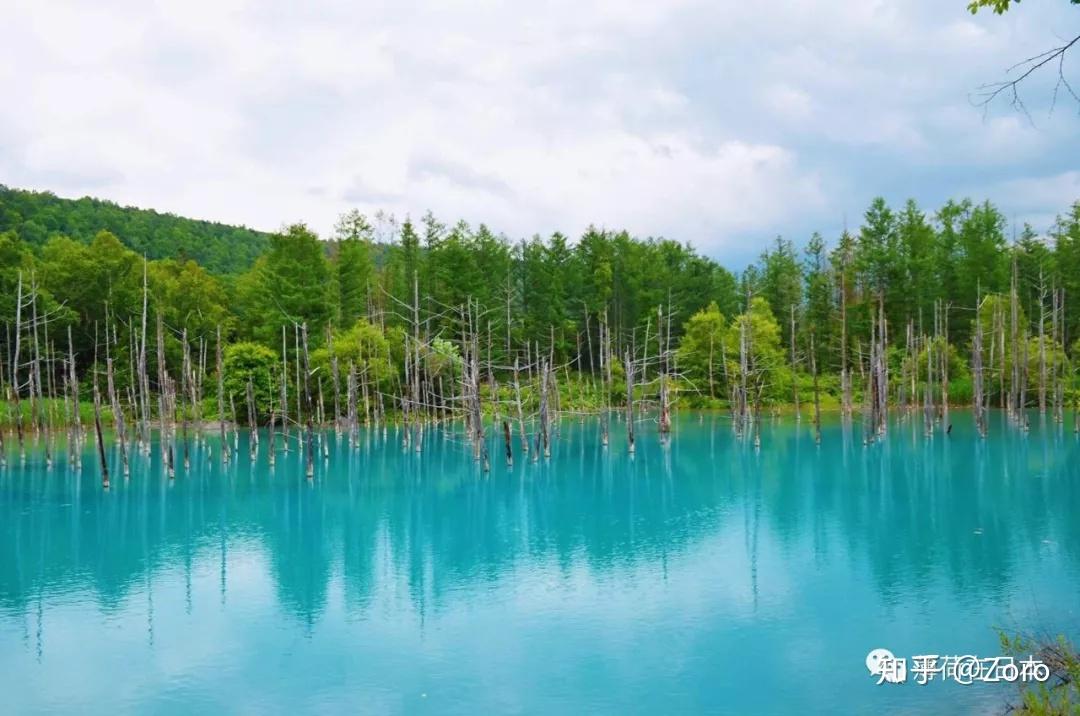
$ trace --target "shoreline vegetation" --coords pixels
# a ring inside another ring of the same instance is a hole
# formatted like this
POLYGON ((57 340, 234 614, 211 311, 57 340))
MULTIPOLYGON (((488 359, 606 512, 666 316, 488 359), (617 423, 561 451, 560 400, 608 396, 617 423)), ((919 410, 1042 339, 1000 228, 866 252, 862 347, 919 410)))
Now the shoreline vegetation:
POLYGON ((1001 409, 1018 430, 1027 430, 1031 409, 1061 424, 1080 398, 1076 369, 1080 340, 1080 201, 1042 237, 1029 227, 1007 241, 1005 219, 991 203, 949 202, 931 216, 910 201, 897 211, 875 198, 857 231, 843 233, 830 250, 816 233, 801 251, 779 236, 739 275, 681 243, 590 227, 575 243, 560 234, 517 241, 462 222, 448 227, 428 212, 418 223, 380 213, 372 221, 355 210, 341 216, 330 240, 322 240, 301 223, 282 227, 247 264, 224 261, 232 243, 264 240, 252 232, 98 202, 0 188, 0 310, 5 344, 0 356, 0 459, 23 446, 27 433, 94 437, 107 485, 105 425, 127 475, 129 455, 148 451, 155 431, 170 475, 209 420, 221 437, 222 460, 230 460, 228 431, 249 430, 254 458, 260 426, 269 426, 270 451, 294 438, 307 456, 306 475, 314 476, 317 428, 333 427, 354 437, 362 425, 400 424, 404 447, 422 451, 423 425, 460 421, 477 460, 489 466, 486 435, 502 433, 507 455, 549 456, 554 422, 569 415, 598 420, 605 446, 612 429, 625 430, 627 450, 634 451, 635 425, 646 416, 664 438, 676 408, 723 410, 737 435, 759 444, 762 418, 791 411, 810 420, 819 438, 822 412, 839 411, 871 443, 884 438, 891 410, 918 416, 927 434, 948 430, 950 408, 970 405, 979 434, 986 435, 989 410, 1001 409), (188 257, 188 249, 219 258, 209 269, 188 257))

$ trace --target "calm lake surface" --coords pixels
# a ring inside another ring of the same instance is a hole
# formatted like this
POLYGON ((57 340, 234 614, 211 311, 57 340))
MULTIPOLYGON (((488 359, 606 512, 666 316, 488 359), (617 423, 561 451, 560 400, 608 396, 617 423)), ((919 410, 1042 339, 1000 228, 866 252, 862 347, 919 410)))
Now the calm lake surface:
POLYGON ((834 422, 815 446, 809 423, 766 422, 760 451, 734 437, 724 416, 679 414, 670 444, 660 444, 653 423, 641 424, 636 457, 627 456, 619 422, 608 450, 600 447, 595 421, 564 420, 550 461, 503 463, 501 441, 491 443, 492 470, 484 476, 458 436, 428 431, 422 454, 402 450, 397 433, 365 432, 358 451, 328 434, 330 457, 307 482, 295 450, 268 467, 265 435, 258 463, 251 465, 242 436, 239 460, 224 468, 201 449, 172 482, 162 473, 158 453, 134 458, 130 480, 115 473, 106 493, 89 444, 80 474, 60 460, 48 471, 38 451, 0 472, 0 691, 4 713, 552 713, 824 713, 982 713, 1000 711, 1014 686, 876 685, 863 664, 869 649, 885 647, 897 654, 1000 654, 995 628, 1075 633, 1080 620, 1080 445, 1070 428, 1033 424, 1027 436, 1004 429, 996 415, 989 440, 976 438, 969 414, 955 414, 952 435, 925 439, 918 425, 894 421, 886 442, 868 447, 834 422))

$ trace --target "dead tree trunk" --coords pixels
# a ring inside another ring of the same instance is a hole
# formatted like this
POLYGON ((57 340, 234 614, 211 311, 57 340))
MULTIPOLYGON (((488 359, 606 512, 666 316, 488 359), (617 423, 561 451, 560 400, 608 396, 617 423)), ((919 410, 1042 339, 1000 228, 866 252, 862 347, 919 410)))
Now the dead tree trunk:
POLYGON ((268 417, 269 423, 269 435, 268 464, 274 467, 276 460, 276 437, 275 425, 276 415, 274 402, 273 377, 273 370, 268 367, 267 372, 268 397, 269 409, 268 417))
POLYGON ((157 359, 158 369, 160 437, 163 462, 170 478, 175 475, 170 432, 168 385, 169 380, 165 360, 163 318, 159 310, 157 317, 157 359))
POLYGON ((1059 424, 1063 422, 1063 386, 1059 379, 1059 352, 1056 346, 1061 345, 1064 349, 1064 340, 1059 341, 1063 336, 1059 334, 1059 330, 1063 333, 1064 324, 1063 291, 1059 293, 1055 286, 1052 291, 1053 302, 1052 313, 1052 329, 1051 342, 1055 349, 1052 356, 1051 373, 1052 408, 1055 422, 1059 424))
MULTIPOLYGON (((306 389, 302 390, 301 377, 301 369, 302 359, 300 347, 300 326, 294 322, 294 357, 296 401, 296 421, 299 434, 300 426, 304 424, 304 418, 303 414, 305 410, 310 408, 310 394, 306 389), (302 398, 306 401, 304 404, 304 409, 301 408, 301 402, 302 398)), ((306 385, 306 378, 303 384, 306 385)))
POLYGON ((235 405, 235 396, 230 390, 229 397, 229 403, 231 420, 232 440, 232 448, 233 454, 239 455, 239 417, 235 405))
MULTIPOLYGON (((190 348, 187 338, 187 331, 185 327, 182 332, 182 350, 181 387, 178 395, 179 401, 179 409, 181 421, 181 439, 183 450, 183 464, 185 471, 190 469, 189 409, 185 404, 193 394, 193 375, 191 363, 190 348)), ((193 401, 190 407, 194 407, 193 401)))
POLYGON ((100 464, 102 475, 102 487, 107 490, 110 486, 109 479, 109 472, 106 457, 102 432, 101 415, 101 403, 99 390, 95 379, 93 391, 96 439, 100 464))
POLYGON ((1039 352, 1039 372, 1038 399, 1040 415, 1045 415, 1046 409, 1046 392, 1047 370, 1045 344, 1045 336, 1046 308, 1045 304, 1046 296, 1045 282, 1043 273, 1040 269, 1039 300, 1039 323, 1038 330, 1039 352))
POLYGON ((225 398, 222 341, 221 330, 219 325, 217 331, 216 359, 217 381, 217 401, 219 428, 222 458, 222 463, 227 464, 229 460, 229 446, 226 431, 226 419, 224 402, 225 398))
POLYGON ((307 325, 305 321, 301 329, 303 345, 303 375, 304 409, 306 416, 305 455, 306 465, 305 472, 308 479, 314 479, 314 433, 312 404, 309 381, 310 373, 310 367, 307 336, 307 325))
POLYGON ((1028 344, 1026 327, 1022 331, 1020 336, 1021 350, 1021 365, 1019 375, 1018 419, 1023 430, 1028 428, 1028 419, 1026 410, 1027 394, 1029 349, 1028 344))
POLYGON ((796 343, 795 336, 796 332, 795 305, 791 303, 790 310, 790 359, 792 370, 792 383, 793 403, 796 420, 798 423, 801 419, 801 414, 799 401, 798 382, 798 363, 796 351, 796 343))
POLYGON ((519 377, 519 365, 518 358, 515 357, 513 378, 514 384, 516 409, 518 426, 523 454, 528 455, 528 440, 526 435, 519 377))
POLYGON ((605 446, 610 436, 610 429, 612 394, 613 385, 612 364, 616 357, 612 349, 612 341, 611 330, 608 320, 607 308, 605 307, 603 317, 604 337, 602 343, 602 367, 604 387, 604 394, 602 402, 603 410, 603 438, 605 446))
POLYGON ((820 445, 821 439, 821 429, 820 396, 816 356, 813 327, 810 328, 810 346, 809 351, 810 365, 813 379, 814 399, 814 416, 815 442, 820 445))
POLYGON ((541 359, 539 372, 540 390, 539 418, 540 428, 540 443, 539 448, 545 457, 550 457, 550 437, 548 419, 549 402, 548 389, 549 384, 548 375, 549 368, 546 359, 541 359))
POLYGON ((634 364, 628 348, 624 356, 624 368, 626 379, 626 418, 627 430, 628 452, 635 453, 634 430, 633 396, 634 388, 634 364))
POLYGON ((151 398, 147 360, 148 312, 148 291, 147 262, 144 255, 143 278, 143 293, 139 355, 138 367, 142 409, 141 437, 145 454, 149 455, 151 447, 151 398))
POLYGON ((328 323, 327 334, 327 350, 330 357, 331 376, 333 393, 333 404, 334 408, 333 421, 333 425, 336 432, 340 435, 340 382, 338 358, 334 350, 332 329, 328 323))
POLYGON ((748 325, 750 319, 748 315, 744 320, 740 321, 740 371, 738 428, 739 434, 744 434, 749 425, 749 389, 748 378, 750 370, 750 339, 748 325))
POLYGON ((1012 361, 1011 382, 1009 400, 1009 411, 1014 420, 1018 419, 1022 408, 1019 404, 1020 380, 1019 328, 1019 311, 1017 291, 1017 269, 1016 258, 1014 253, 1012 268, 1012 274, 1010 294, 1010 330, 1012 361))
MULTIPOLYGON (((33 378, 31 396, 32 418, 36 434, 41 435, 44 431, 44 406, 42 382, 40 369, 41 357, 39 337, 39 317, 37 311, 37 294, 36 277, 31 271, 31 321, 32 345, 33 351, 31 373, 33 378)), ((52 461, 49 449, 49 442, 47 438, 44 442, 46 464, 50 466, 52 461)))
POLYGON ((924 338, 927 354, 927 359, 926 370, 927 368, 926 383, 924 393, 924 430, 927 437, 933 434, 933 349, 934 345, 932 340, 924 338))
POLYGON ((949 317, 950 303, 941 301, 943 347, 941 353, 941 379, 942 429, 947 432, 951 424, 949 418, 949 361, 950 357, 949 348, 949 317))
POLYGON ((985 412, 983 362, 982 354, 983 350, 983 334, 982 323, 980 314, 981 308, 981 303, 977 303, 974 333, 972 343, 972 367, 974 402, 974 414, 977 430, 981 437, 986 437, 986 419, 985 412))
POLYGON ((72 329, 69 324, 68 329, 69 355, 68 368, 68 380, 73 398, 73 420, 71 436, 72 446, 72 458, 76 469, 81 469, 81 451, 82 429, 80 410, 79 385, 77 375, 74 350, 73 349, 72 329))
POLYGON ((207 342, 204 336, 200 336, 199 343, 199 355, 198 374, 194 375, 191 384, 192 393, 191 398, 193 406, 193 416, 196 428, 196 443, 205 446, 206 442, 205 428, 202 411, 204 384, 206 374, 207 342))
POLYGON ((130 471, 127 450, 127 444, 125 420, 121 405, 115 388, 114 369, 110 346, 108 312, 106 308, 105 344, 106 348, 107 388, 109 401, 113 415, 114 426, 122 464, 122 470, 124 477, 129 477, 130 471))
POLYGON ((253 386, 251 377, 249 375, 246 386, 246 399, 249 427, 249 455, 252 462, 256 461, 258 449, 258 440, 256 416, 256 410, 253 386))
POLYGON ((356 447, 358 438, 358 414, 357 391, 357 383, 354 364, 351 361, 348 365, 346 392, 348 429, 349 433, 349 443, 350 447, 356 447))
POLYGON ((288 411, 288 391, 287 387, 288 377, 287 346, 286 328, 283 324, 282 329, 282 369, 280 390, 281 422, 283 430, 283 436, 284 452, 288 454, 289 446, 290 429, 288 411))
POLYGON ((845 273, 843 268, 840 273, 840 287, 841 339, 841 381, 842 407, 841 412, 844 417, 850 417, 852 410, 851 378, 848 363, 848 357, 847 346, 848 342, 847 333, 846 286, 845 273))
POLYGON ((670 433, 671 428, 669 398, 668 393, 668 373, 667 355, 664 342, 663 315, 662 308, 658 307, 658 360, 660 372, 659 381, 659 398, 660 402, 659 431, 662 435, 670 433))
POLYGON ((19 374, 22 324, 21 320, 23 303, 22 282, 22 271, 18 272, 14 343, 14 354, 11 367, 12 389, 17 437, 20 454, 20 460, 25 460, 25 438, 20 393, 19 374))

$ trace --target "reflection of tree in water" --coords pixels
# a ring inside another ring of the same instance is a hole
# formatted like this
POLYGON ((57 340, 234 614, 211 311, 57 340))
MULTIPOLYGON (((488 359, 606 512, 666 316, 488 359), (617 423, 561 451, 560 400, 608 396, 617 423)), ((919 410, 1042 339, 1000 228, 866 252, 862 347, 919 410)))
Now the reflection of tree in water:
POLYGON ((724 419, 702 429, 686 419, 669 445, 642 439, 632 460, 615 440, 608 450, 600 449, 594 425, 566 421, 551 462, 518 460, 509 473, 497 464, 490 476, 483 475, 460 444, 433 431, 425 440, 425 453, 403 452, 395 438, 367 435, 359 451, 332 442, 332 457, 313 485, 303 480, 296 451, 279 458, 275 470, 240 462, 223 469, 215 460, 195 459, 193 472, 169 484, 154 464, 102 494, 91 470, 79 477, 34 466, 6 471, 0 479, 0 505, 9 518, 0 521, 0 609, 24 614, 39 595, 85 588, 95 593, 103 610, 118 609, 127 595, 152 583, 155 571, 175 567, 189 580, 193 562, 221 561, 223 588, 227 594, 230 551, 237 538, 265 547, 280 606, 310 628, 325 610, 336 561, 340 559, 346 609, 364 613, 377 593, 410 600, 418 618, 445 605, 451 593, 491 588, 525 565, 547 564, 567 575, 576 567, 599 573, 644 565, 663 570, 670 559, 721 530, 742 530, 752 573, 724 577, 750 580, 756 600, 759 551, 779 551, 784 562, 866 560, 885 601, 900 599, 899 585, 919 593, 944 578, 960 599, 1000 591, 1015 578, 1020 562, 1038 554, 1048 533, 1059 535, 1062 554, 1080 564, 1079 486, 1062 475, 1078 452, 1075 441, 1035 429, 1027 437, 1003 430, 984 441, 974 439, 965 416, 956 416, 952 437, 925 441, 916 425, 895 424, 887 441, 869 447, 842 439, 839 427, 826 429, 822 447, 815 446, 808 425, 768 425, 760 452, 733 439, 724 419))
POLYGON ((328 584, 331 572, 332 546, 326 538, 334 521, 322 491, 298 478, 301 473, 296 472, 297 479, 287 479, 285 488, 275 491, 273 503, 274 527, 266 529, 265 535, 279 600, 285 611, 296 614, 309 630, 326 606, 328 584))
POLYGON ((801 536, 809 534, 815 558, 823 558, 840 546, 855 559, 866 555, 880 593, 888 602, 898 599, 900 589, 926 591, 935 578, 946 578, 958 601, 1001 593, 1014 577, 1020 562, 1037 555, 1048 532, 1059 535, 1067 558, 1080 565, 1080 524, 1072 516, 1080 505, 1080 486, 1066 474, 1077 453, 1076 442, 1054 428, 1023 435, 999 425, 986 441, 975 437, 969 414, 957 414, 951 438, 938 435, 928 442, 917 425, 907 422, 893 425, 888 440, 865 448, 858 440, 845 444, 832 428, 818 453, 806 432, 787 425, 773 430, 751 478, 761 481, 773 531, 787 548, 798 550, 801 536), (844 543, 829 544, 835 532, 844 543))

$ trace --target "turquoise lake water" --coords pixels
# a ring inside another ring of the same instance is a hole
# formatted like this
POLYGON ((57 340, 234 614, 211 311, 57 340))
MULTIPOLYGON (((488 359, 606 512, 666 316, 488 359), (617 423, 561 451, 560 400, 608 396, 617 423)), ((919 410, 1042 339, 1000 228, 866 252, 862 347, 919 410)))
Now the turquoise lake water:
POLYGON ((3 713, 152 713, 683 714, 998 713, 1016 691, 1011 685, 876 685, 865 666, 866 652, 882 646, 897 654, 1000 654, 996 629, 1076 633, 1080 610, 1080 445, 1071 430, 1033 423, 1028 435, 1005 429, 996 415, 987 441, 975 437, 969 414, 958 413, 951 436, 923 437, 920 425, 895 421, 885 442, 867 447, 838 423, 828 424, 818 447, 807 422, 765 422, 760 451, 734 437, 724 416, 679 414, 671 443, 661 444, 651 422, 640 425, 636 456, 628 456, 617 422, 609 449, 600 448, 595 421, 564 420, 550 460, 519 459, 508 470, 493 436, 491 474, 483 474, 458 435, 429 430, 422 454, 402 450, 397 432, 365 432, 357 451, 328 434, 329 461, 318 460, 315 481, 305 480, 295 450, 267 466, 265 435, 259 462, 250 464, 242 436, 239 460, 226 467, 197 449, 190 469, 168 480, 157 456, 134 458, 130 480, 116 474, 105 493, 90 445, 80 474, 60 462, 47 471, 38 452, 0 472, 0 690, 3 713))

